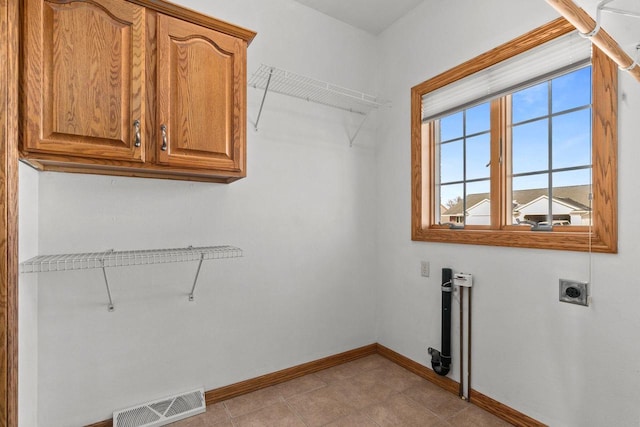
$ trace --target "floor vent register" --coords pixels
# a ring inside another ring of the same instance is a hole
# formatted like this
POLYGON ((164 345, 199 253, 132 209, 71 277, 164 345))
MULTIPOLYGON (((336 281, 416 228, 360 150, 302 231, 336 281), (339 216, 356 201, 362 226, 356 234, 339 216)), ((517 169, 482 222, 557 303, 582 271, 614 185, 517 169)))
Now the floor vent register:
POLYGON ((162 426, 171 423, 199 414, 204 413, 206 409, 204 394, 204 390, 201 389, 146 403, 122 410, 113 413, 113 423, 114 427, 143 427, 162 426))

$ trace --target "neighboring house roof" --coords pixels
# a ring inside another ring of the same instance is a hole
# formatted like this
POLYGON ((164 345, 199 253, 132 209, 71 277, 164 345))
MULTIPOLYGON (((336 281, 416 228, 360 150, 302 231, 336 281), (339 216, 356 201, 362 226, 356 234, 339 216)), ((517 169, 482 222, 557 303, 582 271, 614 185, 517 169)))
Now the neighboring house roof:
POLYGON ((554 199, 567 204, 573 206, 575 210, 580 211, 590 211, 591 209, 589 206, 576 201, 576 200, 570 198, 558 197, 554 197, 554 199))
MULTIPOLYGON (((589 202, 589 194, 591 191, 591 185, 580 185, 578 186, 571 186, 554 188, 554 199, 572 207, 575 211, 590 211, 589 202)), ((529 204, 543 196, 547 196, 548 189, 542 189, 518 190, 513 192, 513 199, 516 211, 520 207, 529 204)), ((489 193, 479 193, 477 194, 471 194, 467 195, 467 208, 468 210, 490 197, 489 193)), ((463 215, 463 211, 464 203, 461 201, 443 212, 441 215, 446 216, 456 216, 463 215)))
MULTIPOLYGON (((554 207, 553 211, 555 215, 557 209, 559 209, 559 213, 584 212, 588 212, 588 208, 583 205, 568 198, 553 198, 554 207)), ((517 211, 530 214, 547 210, 548 206, 548 201, 549 199, 547 195, 543 195, 526 204, 519 204, 514 208, 514 212, 517 211)))
MULTIPOLYGON (((555 205, 562 206, 568 211, 581 212, 589 212, 589 207, 584 205, 569 198, 554 197, 553 200, 555 205)), ((537 198, 532 201, 525 204, 519 204, 513 209, 516 211, 524 212, 539 204, 539 202, 544 202, 545 206, 548 206, 548 197, 546 194, 537 198)), ((556 209, 554 207, 554 214, 556 209)))
MULTIPOLYGON (((479 193, 477 194, 471 194, 467 195, 467 207, 476 206, 484 200, 489 200, 490 198, 489 193, 479 193)), ((444 211, 441 215, 445 216, 450 216, 463 215, 463 207, 464 205, 462 199, 459 202, 444 211)))

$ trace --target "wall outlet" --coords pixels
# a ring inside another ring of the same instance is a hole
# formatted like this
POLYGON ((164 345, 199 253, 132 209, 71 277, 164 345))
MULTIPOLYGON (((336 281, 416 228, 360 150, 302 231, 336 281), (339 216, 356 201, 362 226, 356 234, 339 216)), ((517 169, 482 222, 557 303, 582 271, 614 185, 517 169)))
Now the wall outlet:
POLYGON ((589 306, 588 284, 587 282, 583 282, 564 279, 559 279, 559 301, 586 306, 589 306))
POLYGON ((430 271, 430 266, 428 261, 422 261, 421 264, 421 276, 424 277, 429 277, 430 271))

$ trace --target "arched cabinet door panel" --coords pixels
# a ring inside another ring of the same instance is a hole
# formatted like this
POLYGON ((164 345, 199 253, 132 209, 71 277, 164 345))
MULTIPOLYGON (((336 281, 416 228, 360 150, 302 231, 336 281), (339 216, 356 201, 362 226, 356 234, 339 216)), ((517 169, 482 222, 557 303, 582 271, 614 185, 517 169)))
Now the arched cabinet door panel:
POLYGON ((144 146, 141 142, 141 127, 145 120, 145 8, 120 0, 25 0, 25 30, 23 88, 24 86, 23 147, 26 151, 76 156, 86 158, 144 162, 144 146))
POLYGON ((240 39, 209 29, 163 15, 158 15, 158 99, 158 107, 156 139, 156 156, 160 163, 179 167, 224 170, 239 172, 244 171, 245 132, 246 126, 245 102, 246 95, 245 42, 240 39))

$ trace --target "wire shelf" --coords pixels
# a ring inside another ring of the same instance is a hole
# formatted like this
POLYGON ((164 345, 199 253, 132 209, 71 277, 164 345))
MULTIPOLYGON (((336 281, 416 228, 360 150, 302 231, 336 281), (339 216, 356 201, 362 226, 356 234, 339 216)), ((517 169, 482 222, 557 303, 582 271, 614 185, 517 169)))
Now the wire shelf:
POLYGON ((20 264, 21 273, 34 273, 91 269, 98 268, 156 264, 205 260, 242 257, 243 253, 241 249, 233 246, 209 246, 205 247, 194 247, 166 249, 120 251, 111 250, 102 252, 48 255, 37 256, 20 264))
POLYGON ((328 83, 263 64, 262 64, 248 82, 248 86, 274 92, 352 112, 364 115, 375 109, 389 104, 374 96, 328 83))

